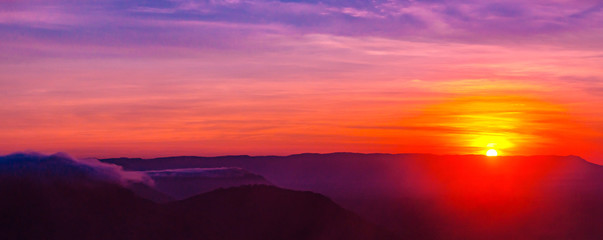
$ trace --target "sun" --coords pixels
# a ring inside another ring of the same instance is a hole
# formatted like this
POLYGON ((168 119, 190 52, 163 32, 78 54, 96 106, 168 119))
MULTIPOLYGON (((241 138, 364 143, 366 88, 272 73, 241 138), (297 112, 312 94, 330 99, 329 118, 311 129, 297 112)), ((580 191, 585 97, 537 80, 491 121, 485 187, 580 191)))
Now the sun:
POLYGON ((486 152, 486 156, 498 156, 498 152, 494 149, 490 149, 486 152))

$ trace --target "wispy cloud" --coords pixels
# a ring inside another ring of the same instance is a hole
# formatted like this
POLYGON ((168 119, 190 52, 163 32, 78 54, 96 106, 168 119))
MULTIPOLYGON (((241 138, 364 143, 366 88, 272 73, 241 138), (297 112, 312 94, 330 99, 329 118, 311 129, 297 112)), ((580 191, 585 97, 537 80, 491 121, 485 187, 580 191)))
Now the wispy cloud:
POLYGON ((144 173, 138 172, 124 171, 121 166, 101 162, 96 159, 79 159, 73 158, 66 154, 60 153, 49 155, 33 152, 26 153, 15 153, 4 156, 0 156, 0 176, 4 177, 13 176, 31 178, 35 180, 48 181, 54 179, 63 179, 69 182, 78 182, 84 180, 90 180, 103 181, 126 185, 136 183, 153 184, 153 180, 144 173))

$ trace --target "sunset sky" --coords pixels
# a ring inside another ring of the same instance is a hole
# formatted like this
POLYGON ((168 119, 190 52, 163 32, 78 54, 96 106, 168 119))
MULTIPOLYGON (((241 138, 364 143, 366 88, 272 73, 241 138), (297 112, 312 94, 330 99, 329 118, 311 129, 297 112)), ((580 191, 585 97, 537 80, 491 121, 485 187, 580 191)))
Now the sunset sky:
POLYGON ((0 0, 0 155, 18 151, 64 152, 80 157, 154 157, 174 155, 223 155, 227 154, 278 155, 308 152, 359 152, 461 154, 483 154, 492 147, 502 155, 577 155, 603 165, 603 2, 596 0, 482 1, 478 0, 372 1, 309 0, 305 1, 231 0, 97 1, 22 1, 0 0))

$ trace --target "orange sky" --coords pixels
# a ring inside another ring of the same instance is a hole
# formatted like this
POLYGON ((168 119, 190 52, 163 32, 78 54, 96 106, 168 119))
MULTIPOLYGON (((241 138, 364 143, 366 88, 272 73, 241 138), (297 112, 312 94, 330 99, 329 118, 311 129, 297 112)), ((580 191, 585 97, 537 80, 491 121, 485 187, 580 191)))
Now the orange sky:
MULTIPOLYGON (((569 22, 573 27, 548 29, 537 24, 515 29, 493 28, 513 19, 474 14, 475 24, 455 22, 441 12, 425 12, 430 6, 420 5, 404 8, 427 25, 415 28, 403 24, 381 33, 365 27, 361 21, 382 21, 366 12, 354 12, 355 21, 343 16, 324 29, 307 26, 283 16, 267 16, 265 22, 240 18, 236 11, 223 13, 224 19, 198 19, 178 7, 164 12, 127 6, 117 12, 112 8, 64 5, 58 2, 41 6, 9 3, 0 14, 0 114, 0 154, 18 151, 66 152, 79 157, 151 157, 172 155, 287 154, 306 152, 419 152, 443 154, 483 154, 489 148, 496 148, 502 155, 569 154, 580 155, 593 162, 603 163, 603 117, 599 110, 603 104, 603 67, 599 10, 569 22), (408 34, 391 35, 398 30, 408 34)), ((588 8, 589 2, 576 3, 572 8, 557 2, 567 16, 588 8)), ((315 11, 303 4, 281 3, 293 9, 315 11)), ((524 12, 545 19, 550 16, 537 9, 524 12)), ((308 12, 302 12, 294 17, 312 19, 308 12)), ((397 16, 383 15, 387 20, 397 16)), ((352 14, 349 9, 340 14, 352 14)))

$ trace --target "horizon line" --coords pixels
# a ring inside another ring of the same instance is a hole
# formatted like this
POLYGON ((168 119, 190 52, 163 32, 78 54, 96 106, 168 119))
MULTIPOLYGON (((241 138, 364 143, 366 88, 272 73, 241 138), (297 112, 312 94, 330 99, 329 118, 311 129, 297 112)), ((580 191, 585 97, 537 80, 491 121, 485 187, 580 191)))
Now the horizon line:
POLYGON ((127 157, 123 156, 119 157, 111 157, 101 158, 91 157, 98 159, 160 159, 165 158, 186 157, 209 158, 232 157, 288 157, 302 155, 322 155, 345 154, 377 155, 421 155, 444 156, 463 156, 486 157, 492 158, 511 157, 576 157, 581 159, 586 160, 586 159, 578 155, 571 154, 569 155, 540 154, 532 155, 502 155, 491 157, 485 155, 479 154, 440 154, 432 153, 410 152, 393 153, 381 152, 356 152, 336 151, 334 152, 325 152, 321 153, 317 152, 305 152, 282 155, 259 155, 237 154, 215 155, 210 156, 202 155, 175 155, 155 157, 148 158, 138 157, 127 157))

